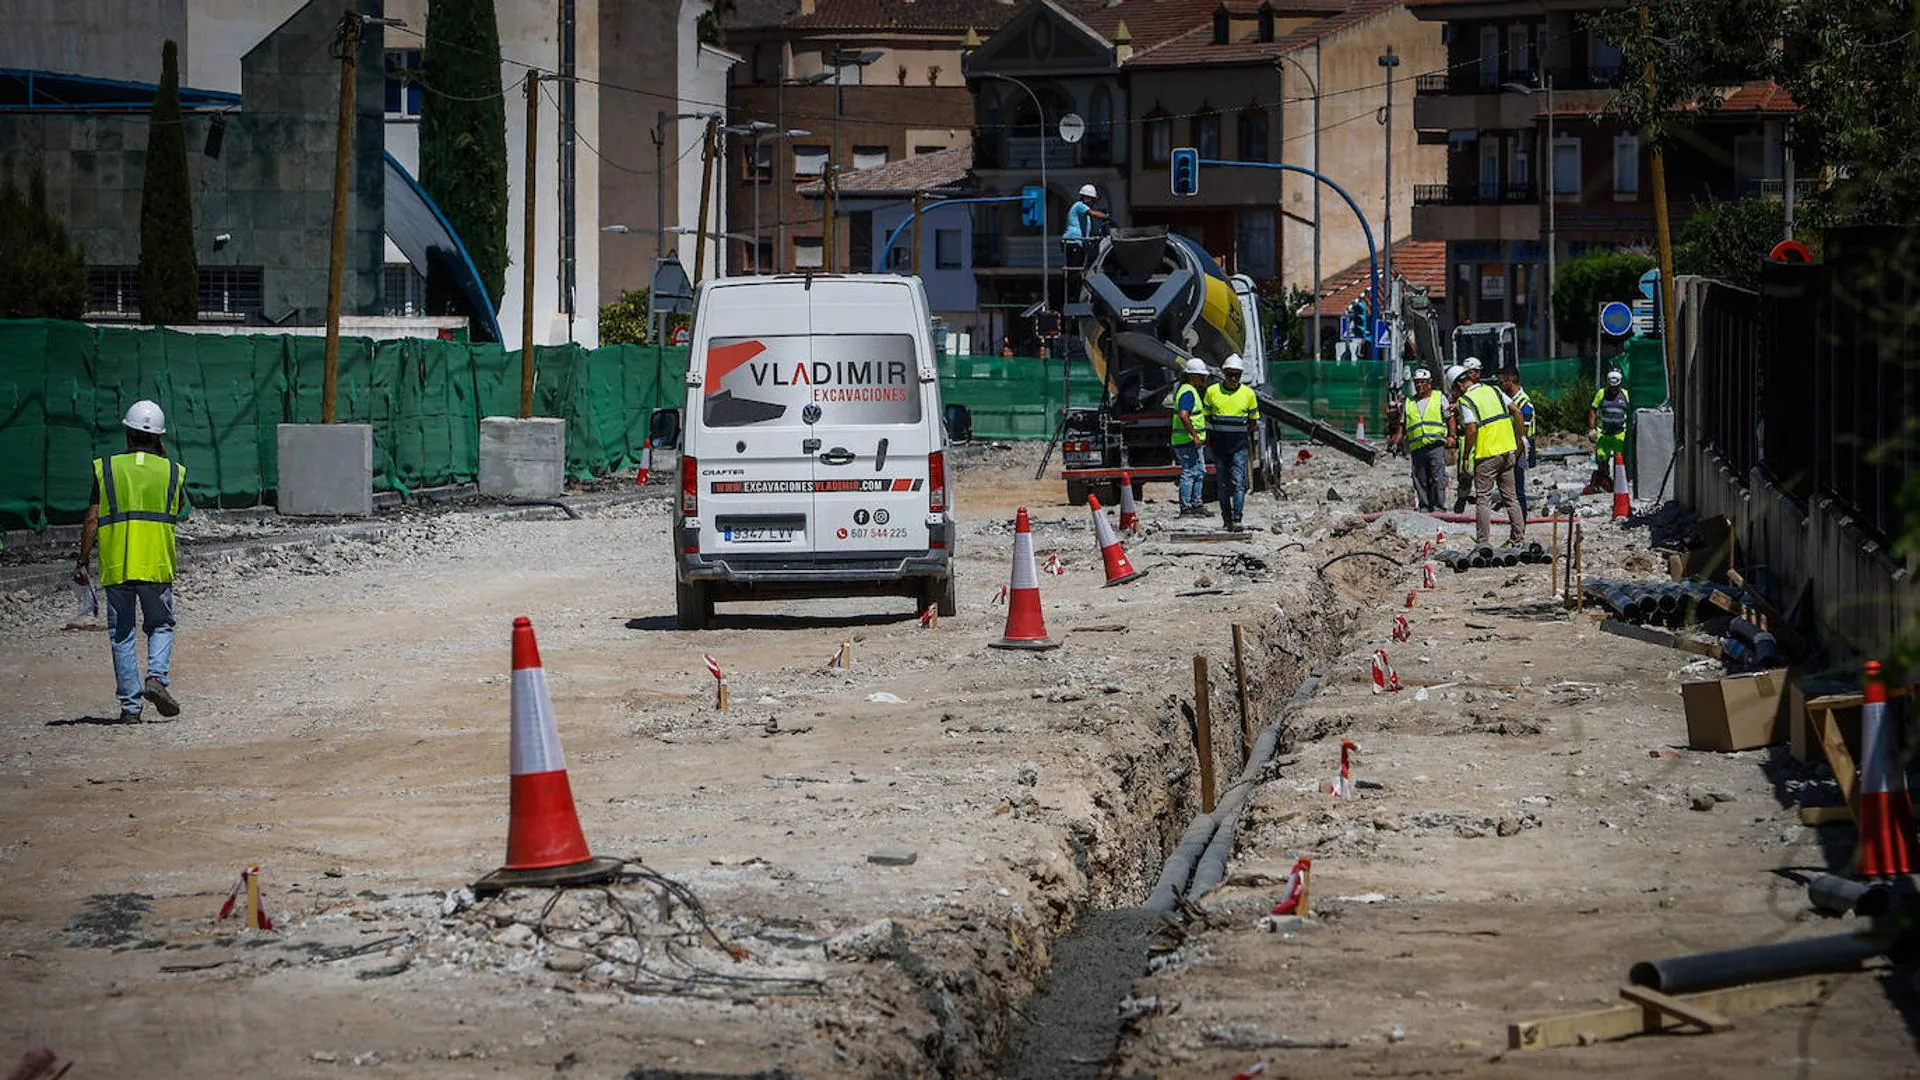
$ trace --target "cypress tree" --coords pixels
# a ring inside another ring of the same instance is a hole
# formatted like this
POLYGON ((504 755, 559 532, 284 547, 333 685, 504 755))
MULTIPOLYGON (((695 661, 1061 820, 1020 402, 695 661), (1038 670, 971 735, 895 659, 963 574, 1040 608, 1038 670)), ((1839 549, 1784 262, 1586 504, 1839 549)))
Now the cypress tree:
MULTIPOLYGON (((496 310, 503 295, 508 259, 508 167, 499 37, 494 0, 436 0, 429 6, 422 69, 427 92, 421 107, 420 140, 421 183, 464 243, 496 310)), ((435 314, 470 314, 450 275, 436 259, 428 274, 428 308, 435 314)))
POLYGON ((156 324, 195 322, 197 318, 199 273, 194 249, 192 211, 184 128, 180 104, 177 45, 172 39, 164 43, 162 76, 150 117, 142 196, 139 271, 141 320, 156 324))

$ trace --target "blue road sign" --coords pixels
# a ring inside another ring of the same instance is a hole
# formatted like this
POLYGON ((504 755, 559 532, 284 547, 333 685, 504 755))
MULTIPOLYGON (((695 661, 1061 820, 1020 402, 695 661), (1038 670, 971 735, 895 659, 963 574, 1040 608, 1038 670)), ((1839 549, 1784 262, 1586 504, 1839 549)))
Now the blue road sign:
POLYGON ((1653 268, 1644 273, 1639 280, 1638 287, 1642 296, 1649 300, 1655 300, 1660 276, 1658 268, 1653 268))
POLYGON ((1633 309, 1626 303, 1616 301, 1606 303, 1600 313, 1600 326, 1606 334, 1617 337, 1626 335, 1633 327, 1633 309))
POLYGON ((1376 348, 1384 350, 1390 349, 1392 345, 1391 334, 1391 328, 1384 319, 1375 319, 1374 326, 1373 344, 1376 348))

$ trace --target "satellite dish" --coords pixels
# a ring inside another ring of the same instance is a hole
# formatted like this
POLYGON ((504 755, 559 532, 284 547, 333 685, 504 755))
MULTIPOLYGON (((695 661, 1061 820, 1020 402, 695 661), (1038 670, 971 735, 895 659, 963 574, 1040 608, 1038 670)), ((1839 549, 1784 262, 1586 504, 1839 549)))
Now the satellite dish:
POLYGON ((1078 113, 1067 113, 1059 119, 1058 132, 1061 139, 1068 144, 1075 144, 1083 138, 1086 128, 1084 119, 1078 113))

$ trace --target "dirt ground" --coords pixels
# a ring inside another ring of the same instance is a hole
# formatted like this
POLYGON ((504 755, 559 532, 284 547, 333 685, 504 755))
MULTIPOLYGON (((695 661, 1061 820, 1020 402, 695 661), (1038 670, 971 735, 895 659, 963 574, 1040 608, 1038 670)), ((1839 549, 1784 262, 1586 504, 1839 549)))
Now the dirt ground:
MULTIPOLYGON (((1112 1060, 1074 1063, 1090 1074, 1225 1077, 1264 1059, 1271 1075, 1917 1075, 1907 975, 1848 975, 1825 1004, 1741 1019, 1736 1033, 1505 1055, 1505 1023, 1609 1001, 1633 959, 1829 931, 1780 871, 1843 862, 1847 842, 1799 826, 1793 806, 1832 796, 1780 749, 1723 755, 1687 752, 1677 684, 1716 669, 1686 654, 1599 634, 1591 619, 1549 613, 1546 567, 1446 573, 1405 612, 1419 538, 1358 524, 1355 512, 1406 502, 1404 461, 1366 469, 1324 450, 1288 475, 1287 498, 1250 501, 1246 541, 1200 541, 1171 517, 1170 488, 1155 488, 1128 552, 1147 578, 1106 590, 1084 511, 1064 506, 1059 480, 1030 481, 1040 448, 977 446, 958 452, 960 614, 921 630, 905 599, 723 605, 713 631, 673 630, 665 489, 588 499, 580 520, 469 509, 391 514, 385 537, 186 564, 173 678, 186 712, 173 723, 117 726, 104 634, 68 630, 73 600, 42 588, 0 594, 0 872, 0 1051, 43 1040, 78 1063, 71 1076, 331 1075, 368 1068, 394 1076, 993 1075, 1060 938, 1089 910, 1139 905, 1199 802, 1187 707, 1196 651, 1212 659, 1213 743, 1222 784, 1239 763, 1229 624, 1248 628, 1254 727, 1273 717, 1313 665, 1328 673, 1243 821, 1229 882, 1129 994, 1129 1028, 1112 1060), (638 871, 613 889, 475 900, 463 888, 501 862, 506 828, 509 625, 518 614, 535 622, 581 821, 596 853, 635 859, 638 871), (1053 653, 998 651, 1013 508, 1032 509, 1040 560, 1057 551, 1067 572, 1041 577, 1053 653), (1315 858, 1314 919, 1281 933, 1260 926, 1296 853, 1315 858), (271 933, 213 920, 238 871, 262 865, 271 933), (1356 776, 1380 784, 1338 803, 1323 793, 1343 735, 1360 744, 1356 776), (1387 646, 1406 689, 1370 695, 1366 657, 1387 646), (733 707, 717 713, 703 652, 728 671, 733 707), (1410 616, 1412 643, 1386 641, 1394 614, 1410 616), (1329 557, 1364 548, 1394 557, 1349 559, 1318 575, 1329 557), (851 641, 851 669, 825 663, 851 641)), ((1653 577, 1646 533, 1590 519, 1589 574, 1653 577)), ((288 528, 206 517, 191 527, 207 539, 288 528)))

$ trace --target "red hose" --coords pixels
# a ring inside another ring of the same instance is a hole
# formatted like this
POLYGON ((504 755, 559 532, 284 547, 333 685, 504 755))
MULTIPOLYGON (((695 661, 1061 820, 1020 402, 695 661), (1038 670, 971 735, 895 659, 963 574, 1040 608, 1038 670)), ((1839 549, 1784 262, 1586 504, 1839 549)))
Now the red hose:
MULTIPOLYGON (((1445 523, 1477 524, 1477 517, 1473 515, 1445 512, 1426 512, 1409 510, 1409 512, 1418 513, 1445 523)), ((1566 520, 1566 515, 1559 518, 1551 517, 1530 517, 1526 519, 1526 524, 1548 524, 1556 520, 1566 520)), ((1396 510, 1371 513, 1362 515, 1364 521, 1372 522, 1388 514, 1400 511, 1396 510)), ((1503 512, 1494 515, 1493 520, 1497 523, 1507 521, 1503 512)), ((1406 507, 1398 510, 1408 510, 1406 507)))

